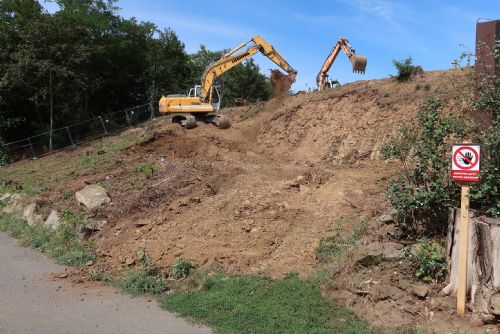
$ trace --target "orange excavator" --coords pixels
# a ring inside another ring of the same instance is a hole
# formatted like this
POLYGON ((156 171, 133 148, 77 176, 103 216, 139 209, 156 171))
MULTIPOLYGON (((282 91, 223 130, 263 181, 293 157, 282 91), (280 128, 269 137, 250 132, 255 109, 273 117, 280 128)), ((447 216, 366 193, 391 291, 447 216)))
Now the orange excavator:
POLYGON ((318 91, 322 91, 327 88, 331 88, 337 82, 329 79, 328 72, 342 49, 352 64, 353 72, 358 73, 364 74, 366 68, 367 62, 367 58, 363 56, 358 56, 355 51, 351 46, 346 38, 340 37, 325 61, 317 77, 317 87, 318 91))

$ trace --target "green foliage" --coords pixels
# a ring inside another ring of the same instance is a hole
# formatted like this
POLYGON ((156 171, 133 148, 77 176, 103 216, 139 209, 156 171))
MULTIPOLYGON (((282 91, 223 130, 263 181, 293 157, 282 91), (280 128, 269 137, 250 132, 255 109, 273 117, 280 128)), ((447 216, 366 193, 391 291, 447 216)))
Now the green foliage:
POLYGON ((481 143, 481 182, 478 184, 471 187, 470 195, 470 199, 475 202, 480 204, 482 210, 487 214, 494 217, 500 217, 500 121, 496 121, 487 131, 481 132, 477 138, 477 142, 481 143))
POLYGON ((328 333, 372 333, 365 324, 349 312, 333 302, 322 297, 320 290, 316 284, 307 280, 302 280, 294 276, 282 280, 272 281, 262 276, 247 276, 225 277, 213 276, 204 288, 185 293, 174 293, 163 298, 160 304, 163 308, 197 319, 213 327, 221 334, 228 333, 328 333))
POLYGON ((414 75, 422 73, 423 71, 421 67, 413 65, 413 60, 411 56, 401 60, 397 60, 395 59, 392 61, 398 73, 395 77, 400 81, 407 81, 411 79, 414 75))
POLYGON ((159 99, 161 89, 179 90, 185 88, 185 82, 189 74, 188 57, 183 44, 172 30, 159 31, 154 24, 120 17, 113 1, 97 0, 80 1, 58 0, 60 10, 54 13, 47 13, 36 0, 19 1, 15 0, 0 1, 0 72, 4 74, 0 87, 0 136, 9 142, 48 130, 52 111, 55 128, 110 112, 145 103, 153 103, 159 99))
POLYGON ((155 172, 156 172, 156 167, 155 163, 149 163, 147 164, 146 164, 136 168, 136 172, 142 173, 146 178, 147 179, 149 179, 153 177, 155 172))
POLYGON ((0 213, 0 230, 7 232, 12 236, 20 240, 21 244, 36 249, 53 257, 61 264, 76 266, 80 266, 91 260, 95 260, 95 256, 85 247, 78 242, 78 231, 82 221, 82 217, 69 212, 65 212, 62 217, 60 226, 54 231, 42 225, 37 225, 29 226, 25 220, 5 213, 0 213))
POLYGON ((192 269, 194 268, 194 265, 188 260, 178 258, 172 265, 170 274, 173 278, 178 279, 182 279, 187 277, 192 269))
MULTIPOLYGON (((479 78, 474 71, 468 70, 460 81, 453 75, 450 81, 458 93, 457 103, 475 112, 483 121, 489 118, 492 124, 488 127, 483 124, 474 129, 474 142, 481 144, 481 182, 471 187, 470 197, 473 206, 480 209, 483 213, 495 217, 500 217, 500 92, 500 40, 497 40, 492 50, 485 45, 479 45, 480 51, 477 56, 476 65, 480 65, 484 71, 479 78), (481 55, 488 55, 495 59, 492 66, 481 60, 481 55)), ((467 51, 461 53, 459 57, 453 61, 454 67, 463 72, 469 67, 475 55, 467 51)))
POLYGON ((117 283, 118 287, 126 292, 137 295, 140 294, 159 294, 167 289, 165 277, 160 273, 155 272, 147 268, 144 267, 139 269, 130 268, 123 272, 117 283))
POLYGON ((451 138, 459 139, 463 137, 467 130, 467 124, 452 114, 443 114, 440 101, 431 97, 420 106, 415 124, 402 127, 397 135, 388 140, 382 147, 381 151, 385 159, 392 158, 399 159, 403 165, 404 175, 390 185, 388 195, 393 206, 397 209, 406 233, 413 235, 420 233, 440 234, 445 233, 449 209, 456 206, 459 195, 457 186, 451 182, 449 174, 451 145, 447 142, 451 138))
POLYGON ((442 243, 435 241, 428 241, 422 240, 412 246, 407 255, 414 267, 416 268, 415 275, 418 279, 426 282, 430 282, 444 278, 448 269, 445 253, 446 254, 444 245, 442 243))
POLYGON ((477 98, 473 101, 473 106, 475 110, 490 113, 495 121, 500 121, 500 40, 496 40, 494 46, 491 50, 484 45, 480 45, 481 53, 487 54, 493 58, 493 63, 496 65, 488 65, 480 58, 477 60, 489 74, 483 76, 479 78, 475 78, 475 90, 477 94, 477 98))

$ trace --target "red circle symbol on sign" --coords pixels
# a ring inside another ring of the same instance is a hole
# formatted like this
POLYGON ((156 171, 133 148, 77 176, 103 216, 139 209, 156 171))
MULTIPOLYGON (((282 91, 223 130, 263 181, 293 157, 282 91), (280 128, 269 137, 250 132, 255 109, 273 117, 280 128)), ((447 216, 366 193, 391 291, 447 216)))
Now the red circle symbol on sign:
POLYGON ((471 147, 467 146, 466 146, 458 148, 453 156, 453 160, 456 166, 457 166, 461 169, 467 170, 475 167, 479 161, 479 155, 475 149, 471 147), (474 157, 470 158, 465 154, 461 152, 468 150, 472 152, 473 156, 474 157), (467 166, 462 166, 462 164, 467 164, 467 166), (458 158, 460 158, 461 162, 458 161, 458 158))

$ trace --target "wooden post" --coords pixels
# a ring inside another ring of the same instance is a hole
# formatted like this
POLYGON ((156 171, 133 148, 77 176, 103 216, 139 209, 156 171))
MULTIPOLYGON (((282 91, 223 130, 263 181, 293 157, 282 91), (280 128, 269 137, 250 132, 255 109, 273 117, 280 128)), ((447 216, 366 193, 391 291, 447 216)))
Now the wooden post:
POLYGON ((457 302, 457 315, 463 315, 465 311, 466 298, 467 294, 467 266, 468 244, 469 215, 469 193, 470 185, 461 185, 461 205, 460 224, 459 249, 458 281, 457 302))

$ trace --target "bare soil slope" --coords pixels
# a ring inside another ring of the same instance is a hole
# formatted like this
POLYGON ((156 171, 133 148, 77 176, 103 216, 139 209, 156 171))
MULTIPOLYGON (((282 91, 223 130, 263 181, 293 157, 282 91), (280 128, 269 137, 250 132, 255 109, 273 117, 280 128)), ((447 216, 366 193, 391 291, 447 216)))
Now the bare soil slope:
MULTIPOLYGON (((327 231, 334 229, 346 234, 363 222, 370 223, 389 207, 384 194, 390 178, 400 171, 398 164, 381 160, 379 149, 389 136, 415 116, 419 103, 431 96, 441 98, 447 111, 452 112, 456 93, 450 82, 450 71, 428 72, 408 83, 400 83, 393 79, 361 81, 318 93, 306 93, 271 101, 267 105, 233 108, 222 111, 233 119, 233 126, 227 130, 220 130, 210 125, 201 124, 195 129, 185 130, 164 117, 151 122, 145 127, 127 131, 118 136, 49 157, 54 163, 30 171, 30 179, 51 183, 41 194, 43 207, 69 207, 83 211, 69 195, 88 184, 98 182, 106 187, 112 199, 112 204, 91 214, 94 228, 86 236, 97 243, 98 260, 94 267, 116 272, 139 262, 138 252, 145 249, 151 257, 153 265, 167 273, 172 262, 178 258, 190 259, 201 268, 218 267, 229 273, 263 273, 279 278, 293 271, 305 276, 315 271, 318 263, 316 249, 327 231), (101 150, 110 142, 130 141, 131 137, 138 142, 123 149, 101 150), (100 161, 83 170, 68 170, 71 161, 87 161, 100 161), (53 171, 49 180, 46 175, 47 168, 53 171)), ((12 171, 4 174, 13 182, 20 182, 21 176, 12 171)), ((21 164, 15 167, 18 171, 23 168, 21 164)))

